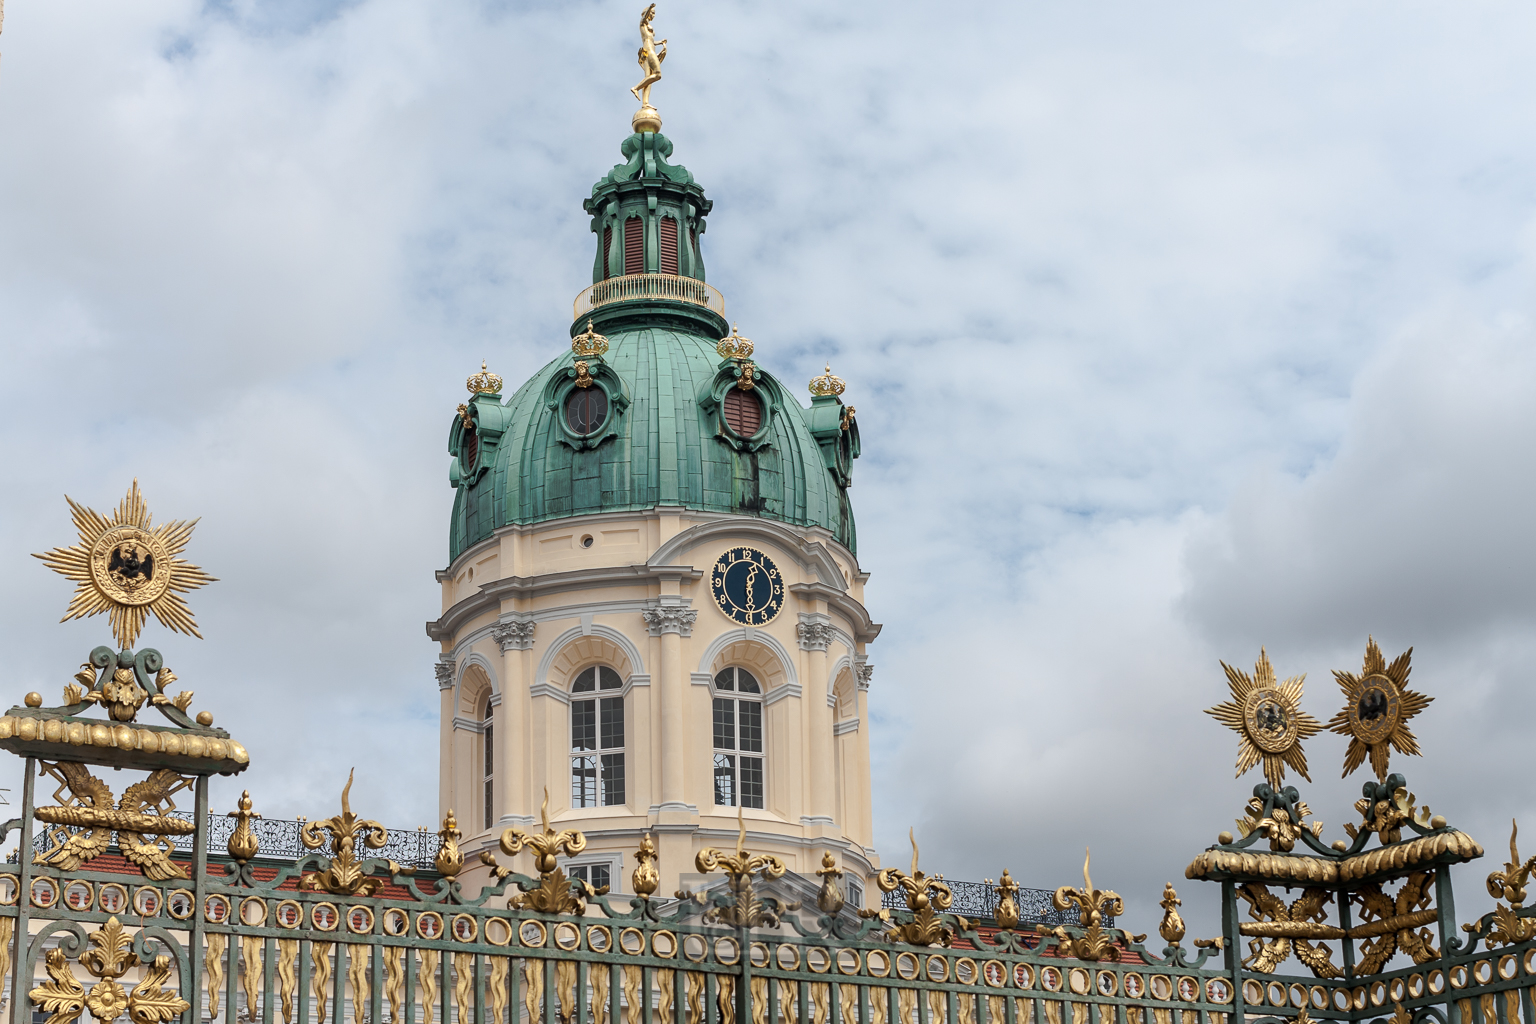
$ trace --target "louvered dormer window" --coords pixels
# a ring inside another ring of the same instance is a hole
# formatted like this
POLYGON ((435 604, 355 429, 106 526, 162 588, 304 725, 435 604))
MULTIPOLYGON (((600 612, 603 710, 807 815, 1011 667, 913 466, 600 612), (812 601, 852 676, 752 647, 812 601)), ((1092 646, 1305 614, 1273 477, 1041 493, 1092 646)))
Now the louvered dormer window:
POLYGON ((735 433, 743 438, 751 438, 758 432, 762 423, 762 405, 758 398, 750 392, 737 388, 732 388, 725 396, 723 402, 723 412, 726 422, 735 433))
POLYGON ((660 221, 660 273, 677 275, 679 271, 678 230, 677 222, 669 217, 663 217, 660 221))
POLYGON ((604 278, 610 277, 610 256, 613 230, 611 225, 604 228, 602 239, 602 273, 604 278))
POLYGON ((624 271, 626 275, 644 273, 644 235, 642 218, 632 217, 626 220, 624 227, 624 271))

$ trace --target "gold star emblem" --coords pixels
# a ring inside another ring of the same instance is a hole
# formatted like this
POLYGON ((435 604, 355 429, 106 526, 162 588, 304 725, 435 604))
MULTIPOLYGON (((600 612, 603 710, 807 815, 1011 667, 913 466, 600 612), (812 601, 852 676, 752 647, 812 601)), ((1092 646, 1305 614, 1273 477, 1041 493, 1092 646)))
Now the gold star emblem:
POLYGON ((136 481, 110 519, 67 499, 81 543, 35 555, 55 571, 78 584, 62 622, 109 612, 112 629, 123 650, 131 650, 150 612, 167 628, 201 638, 192 615, 181 594, 216 580, 201 569, 178 557, 185 547, 197 522, 171 521, 154 528, 136 481))
POLYGON ((1304 675, 1277 683, 1274 670, 1263 648, 1252 677, 1222 662, 1233 699, 1205 711, 1239 734, 1239 747, 1236 776, 1240 776, 1262 760, 1265 779, 1275 790, 1281 787, 1286 766, 1292 767, 1303 779, 1310 781, 1301 741, 1321 731, 1321 722, 1298 708, 1303 689, 1304 675))
POLYGON ((1386 780, 1391 748, 1407 755, 1420 755, 1415 736, 1405 723, 1426 708, 1433 698, 1407 689, 1406 684, 1410 672, 1411 648, 1388 665, 1373 638, 1369 638, 1362 671, 1359 675, 1335 670, 1334 675, 1346 697, 1346 706, 1327 724, 1332 732, 1352 737, 1346 753, 1342 777, 1346 777, 1359 767, 1369 753, 1372 768, 1381 783, 1386 780))

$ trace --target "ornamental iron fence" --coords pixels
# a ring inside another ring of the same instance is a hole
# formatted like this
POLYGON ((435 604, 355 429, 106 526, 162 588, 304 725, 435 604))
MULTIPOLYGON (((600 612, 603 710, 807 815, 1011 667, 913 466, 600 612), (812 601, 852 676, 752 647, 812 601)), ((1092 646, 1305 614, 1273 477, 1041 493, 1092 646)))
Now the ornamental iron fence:
MULTIPOLYGON (((988 922, 995 920, 1001 899, 996 885, 991 882, 946 880, 942 874, 934 878, 945 883, 952 893, 953 901, 949 910, 953 913, 988 922)), ((1058 925, 1070 925, 1078 923, 1081 914, 1076 908, 1058 909, 1052 903, 1055 890, 1019 887, 1015 895, 1020 921, 1058 925)), ((901 910, 906 908, 905 897, 899 890, 882 894, 882 907, 889 910, 901 910)), ((1114 926, 1114 915, 1103 915, 1103 926, 1114 926)))

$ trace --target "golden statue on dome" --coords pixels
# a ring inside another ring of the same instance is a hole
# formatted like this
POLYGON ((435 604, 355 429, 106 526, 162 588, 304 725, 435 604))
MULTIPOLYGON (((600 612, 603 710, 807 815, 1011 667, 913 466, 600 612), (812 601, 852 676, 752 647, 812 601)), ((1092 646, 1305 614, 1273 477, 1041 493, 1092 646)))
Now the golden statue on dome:
POLYGON ((655 16, 656 4, 652 3, 642 12, 639 27, 642 42, 638 52, 638 61, 643 73, 642 80, 630 90, 641 104, 641 109, 632 116, 632 125, 635 132, 659 132, 661 125, 660 113, 650 104, 650 88, 662 78, 661 65, 665 59, 667 40, 656 41, 651 23, 655 16))

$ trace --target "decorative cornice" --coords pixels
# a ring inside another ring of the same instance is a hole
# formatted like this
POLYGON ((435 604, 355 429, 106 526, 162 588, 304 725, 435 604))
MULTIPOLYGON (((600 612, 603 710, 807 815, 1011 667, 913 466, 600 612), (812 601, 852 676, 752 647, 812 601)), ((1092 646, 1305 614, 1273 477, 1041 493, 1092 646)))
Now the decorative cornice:
POLYGON ((533 647, 535 624, 531 619, 515 619, 497 624, 492 630, 492 637, 503 653, 513 650, 527 650, 533 647))
POLYGON ((833 732, 835 736, 839 736, 859 731, 860 719, 855 717, 835 723, 833 732))
POLYGON ((547 696, 566 704, 570 704, 570 697, 568 693, 560 688, 548 683, 539 683, 529 686, 530 697, 547 696))
POLYGON ((455 683, 456 662, 452 659, 441 659, 434 666, 434 671, 440 690, 449 689, 453 687, 455 683))
POLYGON ((823 621, 802 621, 797 624, 797 635, 800 649, 804 651, 826 651, 835 637, 835 632, 830 623, 823 621))
POLYGON ((789 585, 789 590, 804 601, 824 601, 833 609, 841 613, 854 628, 854 641, 861 644, 872 642, 880 633, 882 626, 872 621, 863 606, 844 591, 819 583, 798 583, 789 585))
POLYGON ((800 698, 802 694, 800 684, 796 682, 788 682, 770 690, 764 695, 763 702, 765 706, 770 706, 785 698, 800 698))
POLYGON ((657 605, 642 610, 642 617, 645 622, 650 636, 655 637, 668 633, 677 633, 685 637, 691 636, 693 626, 698 616, 697 610, 675 605, 657 605))

